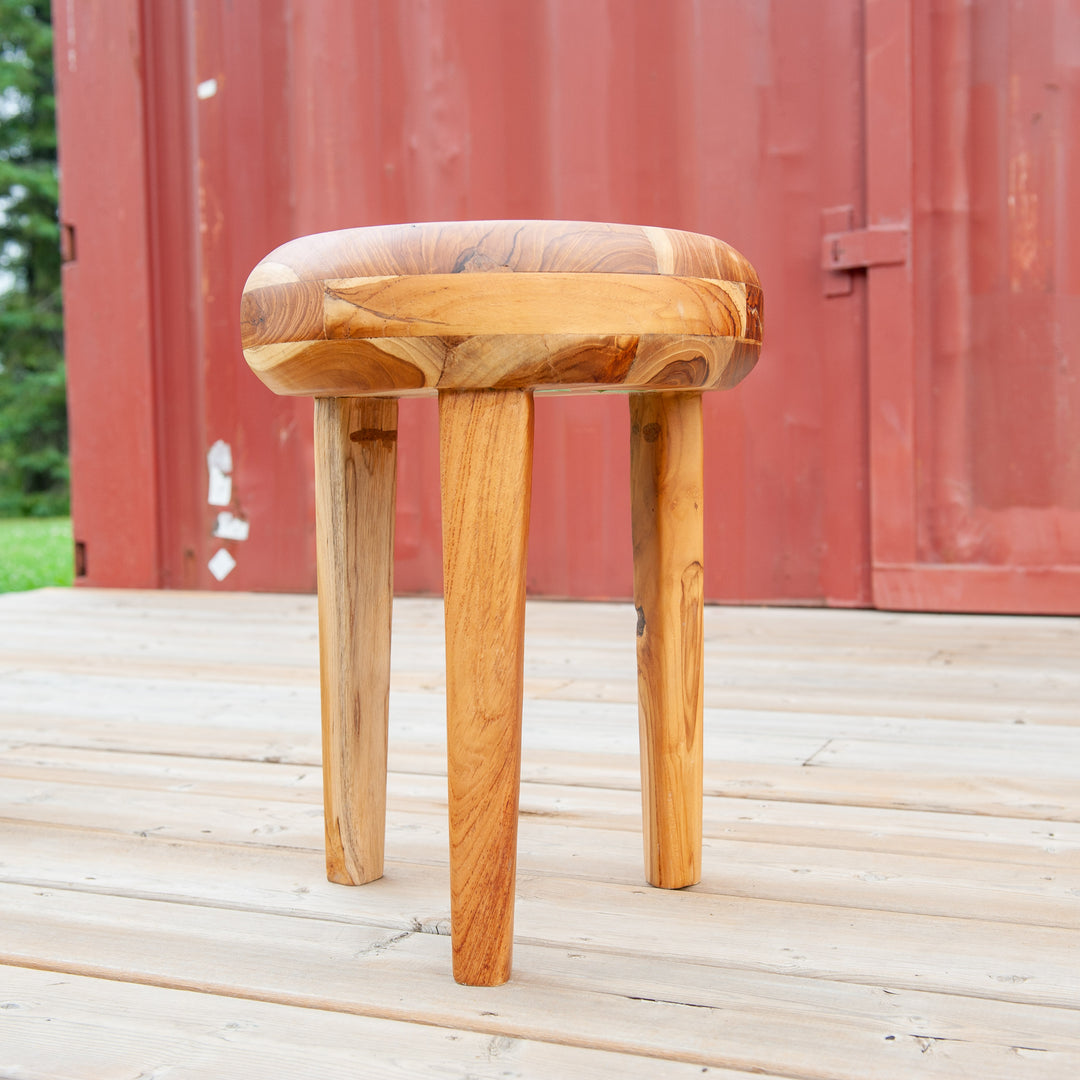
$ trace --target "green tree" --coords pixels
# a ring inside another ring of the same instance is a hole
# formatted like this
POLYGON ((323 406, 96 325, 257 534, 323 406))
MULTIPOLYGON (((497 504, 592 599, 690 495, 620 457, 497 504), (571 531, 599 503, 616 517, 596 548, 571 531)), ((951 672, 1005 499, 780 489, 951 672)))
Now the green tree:
POLYGON ((62 335, 57 168, 50 0, 0 0, 0 514, 63 515, 68 507, 67 433, 62 335))

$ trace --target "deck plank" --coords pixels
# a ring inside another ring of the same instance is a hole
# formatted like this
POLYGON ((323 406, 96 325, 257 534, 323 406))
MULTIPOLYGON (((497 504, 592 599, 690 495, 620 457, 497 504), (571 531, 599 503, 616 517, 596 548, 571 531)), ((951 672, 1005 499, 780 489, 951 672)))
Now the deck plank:
MULTIPOLYGON (((1044 858, 1042 872, 1033 876, 1029 865, 1013 866, 995 859, 967 857, 962 868, 946 855, 903 854, 758 843, 716 837, 709 823, 704 844, 708 867, 694 891, 965 918, 984 918, 987 911, 1008 922, 1071 928, 1080 917, 1080 851, 1067 851, 1065 859, 1044 858)), ((152 837, 245 846, 287 846, 318 853, 323 842, 322 808, 320 803, 241 798, 223 792, 202 796, 184 790, 150 791, 95 783, 89 805, 86 784, 9 778, 3 780, 8 800, 24 823, 108 831, 152 837)), ((558 805, 535 797, 524 802, 518 859, 523 872, 579 877, 638 884, 641 877, 639 815, 594 816, 590 822, 566 823, 558 805)), ((393 792, 387 823, 388 857, 408 862, 439 864, 445 859, 448 844, 445 799, 402 800, 393 792)))
POLYGON ((63 953, 59 969, 69 974, 172 987, 394 1020, 422 1020, 428 1024, 519 1039, 550 1040, 553 1028, 568 1045, 716 1066, 773 1070, 781 1074, 861 1078, 887 1063, 891 1077, 947 1075, 959 1066, 985 1077, 1039 1076, 1039 1068, 1080 1059, 1080 1035, 1073 1012, 928 993, 713 968, 687 961, 667 966, 661 982, 640 956, 519 945, 528 973, 499 995, 495 1009, 490 995, 460 990, 444 978, 449 943, 432 935, 354 926, 331 934, 318 921, 91 895, 3 888, 0 897, 27 952, 63 953), (927 1046, 947 1044, 947 1053, 926 1059, 927 1046), (205 955, 215 956, 212 984, 207 985, 205 955), (1017 1045, 1029 1047, 1027 1064, 1018 1056, 1017 1045))
MULTIPOLYGON (((517 938, 572 950, 587 946, 608 951, 634 951, 660 961, 689 959, 756 970, 856 981, 886 980, 890 985, 1028 1003, 1079 1006, 1074 958, 1080 946, 1080 930, 1024 924, 1000 920, 918 914, 694 890, 666 893, 642 885, 588 878, 518 872, 517 938)), ((318 880, 319 852, 283 846, 239 846, 59 828, 6 827, 2 879, 10 883, 263 912, 343 920, 395 931, 447 929, 449 904, 445 865, 395 861, 384 878, 361 889, 342 889, 318 880)))
MULTIPOLYGON (((694 1064, 544 1041, 521 1039, 341 1012, 117 980, 26 970, 0 971, 6 1011, 0 1067, 19 1080, 60 1077, 70 1080, 103 1080, 118 1077, 220 1078, 262 1080, 268 1076, 306 1076, 350 1080, 360 1075, 389 1080, 467 1076, 483 1080, 547 1080, 554 1076, 573 1076, 588 1080, 605 1080, 613 1076, 679 1078, 701 1077, 701 1068, 694 1064)), ((714 1071, 719 1080, 749 1080, 750 1072, 714 1071)))
POLYGON ((373 1075, 819 1077, 1076 1077, 1080 1066, 1080 620, 707 608, 705 851, 702 884, 671 894, 642 885, 631 606, 531 601, 527 614, 525 727, 515 977, 498 991, 456 987, 449 974, 441 603, 417 598, 395 602, 387 877, 358 890, 328 884, 322 872, 315 604, 313 597, 49 590, 0 598, 0 1076, 265 1075, 354 1075, 359 1054, 373 1075))

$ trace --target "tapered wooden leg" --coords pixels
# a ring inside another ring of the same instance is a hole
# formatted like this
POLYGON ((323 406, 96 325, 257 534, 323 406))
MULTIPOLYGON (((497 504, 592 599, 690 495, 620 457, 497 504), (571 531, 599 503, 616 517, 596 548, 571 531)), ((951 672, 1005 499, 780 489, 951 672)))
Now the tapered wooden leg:
POLYGON ((318 593, 327 875, 332 882, 360 885, 383 875, 394 525, 397 401, 392 399, 329 399, 316 399, 315 428, 318 593))
POLYGON ((680 888, 700 881, 702 829, 703 600, 703 460, 701 395, 691 392, 631 393, 631 466, 635 604, 637 612, 637 650, 645 864, 648 882, 659 887, 680 888))
POLYGON ((451 904, 454 978, 468 985, 497 985, 507 981, 511 969, 520 762, 526 553, 532 472, 533 401, 529 391, 443 391, 439 398, 446 642, 451 904))

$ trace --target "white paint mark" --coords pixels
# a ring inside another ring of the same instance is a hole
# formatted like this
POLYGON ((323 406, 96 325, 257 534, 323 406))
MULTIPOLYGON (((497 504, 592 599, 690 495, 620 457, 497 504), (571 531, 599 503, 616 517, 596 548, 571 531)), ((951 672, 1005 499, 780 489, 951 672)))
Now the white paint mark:
POLYGON ((217 538, 241 541, 247 540, 249 536, 250 526, 248 521, 234 516, 230 511, 223 511, 217 515, 217 522, 212 535, 217 538))
POLYGON ((230 477, 211 465, 209 472, 209 482, 208 503, 212 506, 227 506, 231 503, 232 481, 230 477))
POLYGON ((225 473, 231 473, 233 469, 233 463, 230 445, 219 438, 211 447, 207 454, 207 461, 211 469, 215 467, 225 473))
POLYGON ((212 506, 229 506, 232 496, 232 480, 230 475, 233 465, 230 445, 218 439, 211 447, 207 454, 207 461, 209 477, 208 504, 212 506))
POLYGON ((208 568, 213 576, 220 582, 232 572, 236 565, 236 561, 226 549, 220 548, 208 562, 208 568))
POLYGON ((216 79, 212 78, 199 83, 196 88, 196 95, 198 100, 206 100, 216 95, 218 91, 218 84, 216 79))

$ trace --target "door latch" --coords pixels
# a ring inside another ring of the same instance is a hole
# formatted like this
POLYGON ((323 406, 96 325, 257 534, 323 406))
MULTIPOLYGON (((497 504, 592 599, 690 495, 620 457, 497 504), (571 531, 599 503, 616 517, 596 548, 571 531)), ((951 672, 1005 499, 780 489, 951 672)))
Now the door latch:
POLYGON ((909 229, 903 225, 874 225, 859 229, 854 228, 854 207, 846 206, 824 211, 821 265, 825 272, 824 293, 827 297, 851 294, 853 286, 852 271, 879 266, 906 264, 909 256, 909 229))

